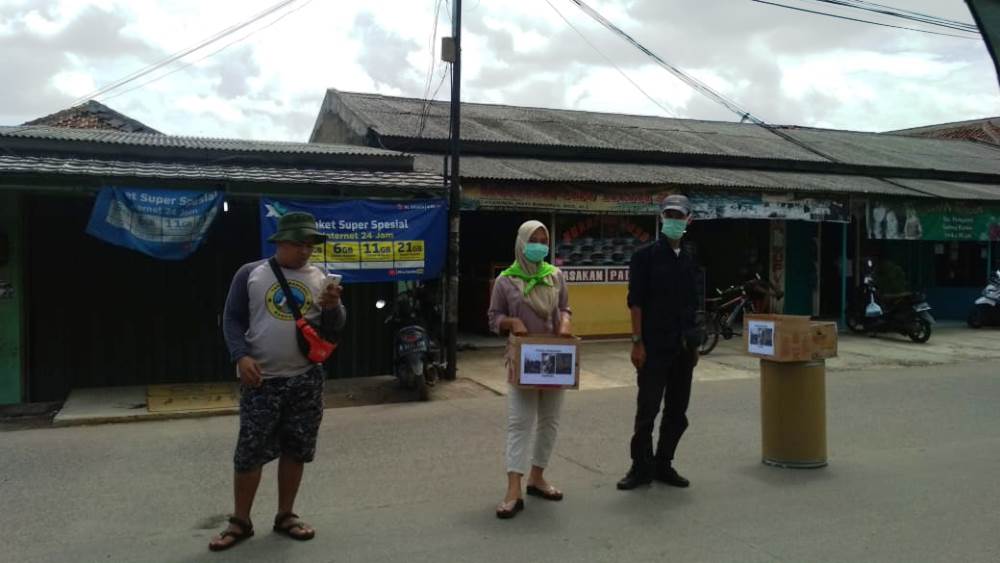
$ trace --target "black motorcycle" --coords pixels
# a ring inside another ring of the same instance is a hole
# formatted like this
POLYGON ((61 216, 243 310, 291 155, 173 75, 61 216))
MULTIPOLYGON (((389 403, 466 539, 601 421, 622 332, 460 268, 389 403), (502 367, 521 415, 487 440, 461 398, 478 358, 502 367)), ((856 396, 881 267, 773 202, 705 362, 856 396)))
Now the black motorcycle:
MULTIPOLYGON (((428 400, 430 396, 430 388, 436 384, 443 370, 440 358, 440 347, 429 331, 435 312, 439 312, 435 306, 419 288, 405 290, 396 296, 391 315, 386 318, 385 322, 397 326, 393 344, 393 365, 394 373, 403 388, 416 391, 420 400, 428 400)), ((379 300, 375 305, 378 310, 386 307, 385 300, 379 300)))
POLYGON ((931 336, 934 319, 930 313, 931 307, 926 301, 925 294, 918 292, 909 292, 897 294, 880 294, 875 278, 872 261, 867 260, 867 271, 847 315, 847 327, 853 332, 873 335, 879 333, 898 333, 908 337, 914 342, 923 343, 927 342, 931 336))

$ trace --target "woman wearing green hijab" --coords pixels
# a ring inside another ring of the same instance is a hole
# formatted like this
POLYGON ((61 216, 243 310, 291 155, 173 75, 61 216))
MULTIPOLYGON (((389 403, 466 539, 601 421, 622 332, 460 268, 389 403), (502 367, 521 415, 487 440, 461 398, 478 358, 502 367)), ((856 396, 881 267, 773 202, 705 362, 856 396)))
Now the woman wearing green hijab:
MULTIPOLYGON (((568 294, 563 274, 558 269, 545 261, 549 248, 549 234, 544 224, 538 221, 529 221, 520 226, 515 244, 515 262, 501 274, 494 284, 489 312, 490 329, 499 335, 551 334, 571 336, 571 327, 568 294)), ((521 479, 528 469, 530 444, 534 433, 534 443, 526 493, 548 500, 561 500, 564 494, 547 482, 543 474, 551 455, 556 438, 564 390, 523 389, 509 384, 506 451, 508 489, 503 501, 496 508, 498 518, 511 518, 524 508, 521 479)), ((508 360, 509 379, 514 377, 508 360)))

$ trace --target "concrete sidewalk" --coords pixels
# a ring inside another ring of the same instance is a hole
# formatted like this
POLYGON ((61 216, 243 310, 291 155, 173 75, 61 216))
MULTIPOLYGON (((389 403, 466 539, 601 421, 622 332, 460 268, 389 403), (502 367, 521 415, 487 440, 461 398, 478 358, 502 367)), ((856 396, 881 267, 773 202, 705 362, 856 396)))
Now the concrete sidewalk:
MULTIPOLYGON (((1000 358, 1000 330, 974 330, 954 325, 939 326, 927 344, 915 344, 902 337, 892 336, 867 337, 849 334, 840 334, 840 356, 827 361, 828 371, 833 373, 859 369, 894 368, 952 364, 958 362, 1000 358)), ((75 389, 52 421, 56 426, 213 416, 233 414, 239 410, 234 406, 166 412, 151 412, 146 405, 146 386, 112 388, 75 389)), ((471 348, 459 352, 459 378, 453 382, 443 382, 432 391, 432 400, 471 398, 507 393, 506 373, 502 361, 504 340, 497 337, 466 339, 471 348)), ((581 388, 585 390, 607 389, 633 386, 635 377, 629 358, 630 344, 623 340, 583 342, 581 388)), ((326 398, 327 408, 408 402, 415 400, 412 394, 398 388, 395 378, 388 376, 366 378, 328 380, 326 398)), ((702 358, 694 376, 700 381, 750 379, 758 377, 758 361, 742 353, 739 336, 729 341, 721 341, 712 353, 702 358)))
MULTIPOLYGON (((956 323, 942 323, 937 325, 929 343, 917 344, 902 336, 884 335, 873 337, 842 332, 839 336, 839 356, 826 361, 828 374, 865 369, 890 369, 954 364, 963 362, 1000 359, 1000 330, 973 330, 956 323)), ((635 372, 630 360, 631 345, 627 340, 609 341, 584 341, 581 354, 581 390, 629 387, 635 385, 635 372)), ((715 350, 703 357, 695 371, 695 379, 699 381, 754 379, 759 376, 759 360, 743 353, 741 337, 737 336, 728 341, 721 340, 715 350)), ((496 338, 492 341, 501 347, 484 347, 460 353, 459 373, 503 395, 507 392, 506 372, 503 366, 503 340, 496 338)))
MULTIPOLYGON (((149 409, 147 403, 147 386, 130 386, 106 388, 74 389, 52 421, 52 426, 65 426, 207 417, 238 414, 238 404, 234 402, 220 407, 202 406, 198 408, 160 412, 149 409)), ((327 381, 324 398, 326 408, 354 407, 358 406, 410 402, 415 400, 414 392, 401 390, 394 376, 378 376, 365 378, 345 379, 331 379, 327 381)), ((459 377, 456 381, 442 382, 432 390, 432 400, 445 400, 491 396, 497 393, 470 379, 459 377)), ((231 384, 234 393, 238 393, 236 382, 231 384)))

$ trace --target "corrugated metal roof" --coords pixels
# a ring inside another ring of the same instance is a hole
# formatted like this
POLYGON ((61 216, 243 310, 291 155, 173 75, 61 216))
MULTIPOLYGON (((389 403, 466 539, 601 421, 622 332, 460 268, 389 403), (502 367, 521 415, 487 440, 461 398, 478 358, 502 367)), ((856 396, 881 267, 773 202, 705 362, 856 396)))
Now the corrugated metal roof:
MULTIPOLYGON (((889 195, 915 197, 928 197, 932 196, 871 177, 798 172, 767 171, 710 167, 688 167, 668 165, 643 165, 639 164, 556 161, 550 160, 465 156, 461 162, 463 179, 572 183, 635 184, 674 184, 729 189, 751 189, 755 190, 889 195)), ((441 158, 436 155, 418 155, 415 161, 418 169, 432 171, 441 169, 441 158)))
POLYGON ((145 162, 57 157, 13 156, 0 153, 0 174, 93 176, 105 178, 140 178, 224 182, 236 182, 329 185, 429 190, 443 190, 442 177, 429 172, 411 172, 346 169, 325 169, 317 168, 206 164, 183 162, 145 162))
POLYGON ((249 153, 320 155, 380 156, 400 158, 405 157, 404 153, 362 146, 232 139, 177 136, 147 133, 133 133, 100 129, 80 129, 43 126, 0 126, 0 138, 41 140, 46 141, 60 141, 168 149, 172 148, 211 151, 249 153))
POLYGON ((942 181, 938 180, 892 179, 892 182, 942 198, 955 199, 1000 201, 1000 184, 984 184, 942 181))
POLYGON ((842 131, 801 128, 783 128, 783 132, 824 153, 841 162, 865 166, 942 170, 1000 175, 1000 149, 987 145, 952 140, 842 131))
MULTIPOLYGON (((574 147, 623 151, 650 151, 673 154, 714 155, 739 159, 767 159, 816 162, 831 162, 831 169, 839 163, 854 165, 1000 174, 1000 149, 973 143, 859 132, 783 127, 778 129, 802 144, 832 157, 831 161, 753 124, 672 119, 668 118, 470 103, 462 103, 462 141, 480 141, 514 145, 574 147)), ((342 119, 358 120, 381 136, 443 140, 448 138, 448 102, 427 103, 423 100, 329 90, 323 113, 338 112, 342 119), (421 128, 421 116, 425 113, 425 125, 421 128)))
MULTIPOLYGON (((600 149, 719 155, 736 155, 767 159, 792 159, 822 161, 820 157, 758 127, 735 123, 672 119, 657 117, 575 111, 473 103, 462 103, 462 140, 524 145, 575 147, 600 149)), ((426 106, 424 100, 345 92, 330 90, 331 95, 339 99, 370 128, 383 136, 445 140, 449 138, 449 107, 447 102, 434 102, 426 106), (427 117, 421 130, 421 117, 426 109, 427 117)))

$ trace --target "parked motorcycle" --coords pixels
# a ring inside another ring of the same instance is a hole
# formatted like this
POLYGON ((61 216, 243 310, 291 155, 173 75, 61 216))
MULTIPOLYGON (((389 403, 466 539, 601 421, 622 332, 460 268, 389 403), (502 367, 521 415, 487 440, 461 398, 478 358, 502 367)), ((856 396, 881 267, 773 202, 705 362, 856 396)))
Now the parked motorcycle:
MULTIPOLYGON (((442 365, 438 360, 440 356, 440 346, 432 337, 427 327, 433 322, 434 306, 421 299, 417 289, 407 289, 396 296, 392 313, 386 318, 385 323, 397 325, 393 346, 393 365, 394 373, 403 388, 416 391, 420 400, 428 400, 430 396, 430 388, 436 384, 443 369, 442 365)), ((384 300, 378 300, 375 307, 380 310, 388 306, 384 300)))
POLYGON ((968 326, 976 329, 986 326, 1000 326, 1000 268, 990 276, 987 287, 982 291, 981 296, 976 300, 972 309, 969 314, 967 321, 968 326))
POLYGON ((877 333, 898 333, 908 337, 914 342, 923 343, 927 342, 931 336, 934 319, 930 312, 932 307, 926 302, 925 294, 918 292, 911 292, 881 295, 876 282, 873 263, 869 258, 866 264, 866 272, 862 283, 859 287, 854 301, 848 312, 847 323, 849 330, 856 333, 865 333, 873 335, 877 333))
POLYGON ((770 281, 762 279, 759 274, 752 280, 724 289, 715 289, 719 297, 706 299, 706 312, 705 333, 698 354, 705 355, 711 352, 717 344, 720 336, 726 340, 731 339, 736 333, 733 327, 741 325, 743 314, 756 312, 754 302, 766 297, 782 298, 784 294, 773 285, 770 281))

